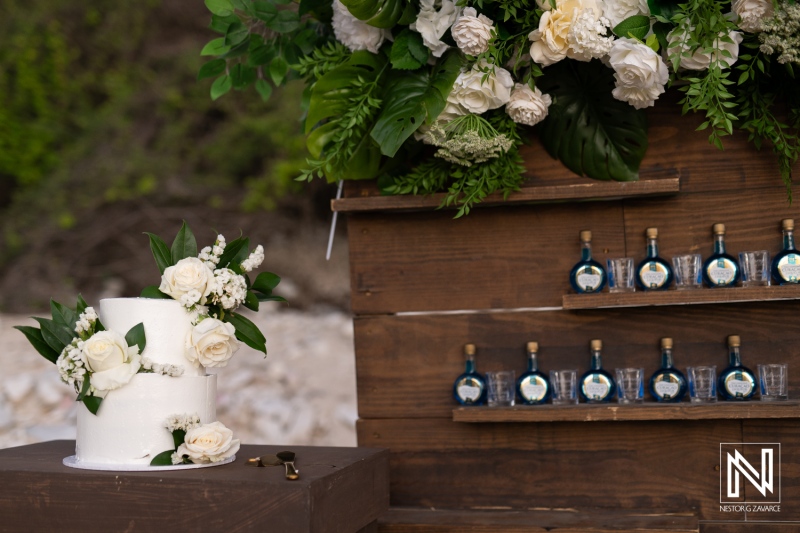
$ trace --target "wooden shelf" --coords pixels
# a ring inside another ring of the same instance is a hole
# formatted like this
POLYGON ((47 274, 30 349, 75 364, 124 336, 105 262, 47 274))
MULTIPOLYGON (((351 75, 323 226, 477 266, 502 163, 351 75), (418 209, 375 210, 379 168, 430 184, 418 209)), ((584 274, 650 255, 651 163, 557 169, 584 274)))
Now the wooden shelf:
MULTIPOLYGON (((598 200, 612 200, 620 198, 676 194, 680 191, 680 180, 676 177, 644 180, 630 182, 594 181, 587 183, 523 187, 519 192, 513 193, 506 199, 499 192, 488 196, 479 205, 486 206, 505 204, 532 203, 542 203, 563 201, 598 200)), ((444 192, 426 196, 416 196, 412 195, 347 197, 330 201, 332 210, 339 212, 388 211, 434 209, 440 205, 445 197, 444 192)))
POLYGON ((453 422, 482 423, 535 422, 585 422, 608 421, 686 420, 738 419, 767 419, 800 418, 800 400, 765 402, 756 400, 744 402, 719 402, 711 404, 693 404, 686 402, 678 404, 663 404, 652 402, 635 405, 603 404, 605 405, 585 404, 566 406, 543 405, 539 406, 487 407, 461 407, 453 410, 453 422))
POLYGON ((562 307, 567 310, 628 307, 663 306, 706 304, 721 304, 743 302, 775 301, 800 299, 800 285, 786 285, 782 286, 717 288, 704 288, 687 290, 641 291, 622 293, 568 294, 562 296, 562 307))

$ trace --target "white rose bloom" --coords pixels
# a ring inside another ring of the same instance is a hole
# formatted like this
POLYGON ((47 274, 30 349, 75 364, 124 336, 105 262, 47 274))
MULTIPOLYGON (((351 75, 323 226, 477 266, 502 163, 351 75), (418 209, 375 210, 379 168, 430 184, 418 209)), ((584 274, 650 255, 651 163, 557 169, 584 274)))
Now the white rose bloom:
POLYGON ((383 44, 387 32, 382 29, 371 26, 353 16, 343 4, 338 0, 334 0, 333 5, 333 14, 332 25, 336 39, 346 46, 352 52, 363 50, 367 50, 372 53, 378 53, 379 48, 383 44))
POLYGON ((454 2, 450 0, 441 0, 440 8, 437 11, 435 0, 421 0, 420 5, 420 9, 415 22, 410 25, 410 29, 416 31, 422 35, 424 45, 431 51, 433 56, 440 58, 449 47, 448 45, 440 40, 447 30, 453 25, 459 14, 460 10, 456 6, 454 2))
POLYGON ((473 65, 472 69, 460 73, 455 82, 447 101, 458 105, 468 113, 481 114, 489 110, 498 108, 506 104, 510 99, 510 91, 514 84, 509 72, 498 66, 493 66, 484 60, 473 65), (489 73, 487 79, 482 83, 482 78, 487 75, 481 68, 494 68, 494 73, 489 73))
MULTIPOLYGON (((529 35, 529 39, 533 42, 530 49, 530 55, 535 62, 543 66, 548 66, 562 60, 567 57, 572 57, 570 49, 569 34, 573 21, 583 12, 590 9, 599 16, 602 12, 595 0, 559 0, 556 5, 557 9, 544 12, 541 17, 538 29, 533 31, 529 35)), ((582 59, 576 54, 575 59, 582 59)))
POLYGON ((83 344, 82 355, 88 368, 93 372, 90 379, 91 385, 98 391, 114 390, 128 383, 133 376, 137 373, 141 365, 141 357, 138 346, 129 347, 124 337, 115 331, 102 331, 95 334, 83 344))
POLYGON ((206 318, 194 326, 187 336, 185 356, 196 367, 202 366, 207 367, 224 367, 233 354, 239 349, 239 343, 235 337, 235 329, 233 325, 214 318, 206 318))
MULTIPOLYGON (((680 57, 680 67, 689 70, 706 70, 709 66, 711 62, 717 58, 717 52, 707 53, 701 49, 697 49, 690 57, 680 57)), ((739 46, 743 39, 741 32, 732 31, 728 34, 733 43, 721 42, 718 38, 714 44, 717 49, 726 50, 730 53, 730 57, 719 54, 719 60, 723 63, 730 67, 738 60, 739 46)), ((667 35, 668 45, 667 54, 671 56, 677 53, 683 54, 689 50, 688 45, 682 41, 686 33, 673 30, 667 35)))
POLYGON ((627 38, 620 38, 614 42, 609 55, 609 62, 615 73, 616 87, 611 93, 616 99, 627 102, 637 109, 652 106, 660 94, 664 93, 664 86, 668 80, 668 69, 659 55, 647 46, 635 40, 627 38))
POLYGON ((197 291, 201 298, 196 303, 205 304, 208 296, 214 288, 214 273, 203 261, 198 258, 189 257, 181 260, 175 265, 165 268, 159 290, 180 301, 183 296, 188 294, 192 291, 197 291))
POLYGON ((732 5, 732 10, 739 18, 739 26, 742 30, 753 33, 762 31, 762 21, 766 18, 771 18, 774 14, 774 7, 771 0, 733 0, 732 5))
POLYGON ((552 9, 552 4, 551 6, 550 0, 534 0, 536 1, 536 5, 544 11, 548 11, 548 10, 552 9))
POLYGON ((186 432, 184 443, 179 446, 176 452, 181 457, 188 456, 192 462, 199 464, 218 462, 234 455, 239 449, 241 442, 237 439, 233 439, 232 431, 221 423, 217 421, 190 429, 186 432))
POLYGON ((612 28, 631 16, 640 15, 650 15, 649 7, 646 0, 605 0, 604 5, 603 14, 610 22, 612 28))
POLYGON ((482 14, 479 16, 474 8, 469 7, 464 10, 462 15, 451 28, 451 33, 456 43, 461 51, 468 55, 475 56, 487 51, 492 37, 493 25, 493 21, 482 14))
POLYGON ((506 112, 511 117, 514 122, 526 125, 532 126, 542 121, 548 115, 548 109, 552 102, 551 97, 547 94, 543 94, 538 87, 533 90, 530 89, 528 85, 516 84, 511 94, 510 100, 506 106, 506 112))

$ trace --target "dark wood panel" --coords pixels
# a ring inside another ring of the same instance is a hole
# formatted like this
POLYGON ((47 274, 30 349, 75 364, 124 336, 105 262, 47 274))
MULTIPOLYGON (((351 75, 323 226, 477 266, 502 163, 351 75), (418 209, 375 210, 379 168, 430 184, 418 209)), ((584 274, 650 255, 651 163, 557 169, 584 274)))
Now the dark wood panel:
MULTIPOLYGON (((673 337, 675 363, 681 370, 691 365, 714 364, 721 370, 727 365, 726 337, 730 334, 741 335, 743 363, 755 370, 757 363, 788 363, 790 368, 800 368, 800 353, 796 348, 800 332, 800 323, 790 317, 796 316, 798 305, 792 302, 767 303, 675 307, 666 314, 662 308, 628 308, 603 310, 404 316, 363 317, 355 319, 355 339, 359 412, 362 418, 450 417, 456 404, 451 395, 453 381, 463 370, 462 346, 469 341, 477 345, 477 366, 480 371, 514 369, 519 373, 525 369, 524 347, 527 341, 538 340, 540 348, 539 358, 542 371, 564 368, 587 369, 590 361, 588 340, 598 338, 604 341, 603 362, 605 368, 641 366, 649 377, 660 365, 659 338, 673 337)), ((790 397, 797 397, 800 387, 796 374, 790 371, 790 397)))
MULTIPOLYGON (((741 438, 741 421, 622 422, 614 424, 565 423, 473 425, 438 419, 393 419, 389 420, 359 420, 358 427, 359 445, 388 446, 391 452, 391 505, 443 508, 471 508, 521 510, 540 508, 666 509, 672 512, 695 513, 701 518, 716 519, 721 516, 719 509, 719 442, 741 438)), ((744 512, 736 516, 726 512, 725 518, 744 518, 744 512)))
POLYGON ((750 522, 740 522, 718 523, 700 523, 700 533, 796 533, 800 528, 800 523, 774 523, 758 521, 750 522))
POLYGON ((558 510, 543 509, 532 511, 472 510, 455 510, 404 508, 392 508, 380 519, 379 532, 384 533, 601 533, 640 533, 644 531, 656 532, 695 533, 700 530, 697 517, 659 512, 644 512, 635 513, 622 511, 562 509, 558 510))
POLYGON ((352 215, 348 221, 351 274, 351 301, 355 314, 375 314, 410 311, 561 306, 561 296, 570 289, 567 273, 580 258, 579 231, 591 227, 598 255, 624 255, 624 231, 620 202, 599 202, 583 205, 579 213, 564 211, 555 206, 529 206, 512 209, 490 208, 480 210, 458 220, 452 220, 452 213, 442 212, 383 216, 374 214, 352 215))

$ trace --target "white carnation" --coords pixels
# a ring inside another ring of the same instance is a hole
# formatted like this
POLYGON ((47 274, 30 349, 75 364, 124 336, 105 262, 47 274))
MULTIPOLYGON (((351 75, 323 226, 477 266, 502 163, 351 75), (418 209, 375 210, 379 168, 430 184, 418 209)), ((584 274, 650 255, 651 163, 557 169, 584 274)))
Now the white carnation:
POLYGON ((352 52, 363 50, 367 50, 373 53, 377 53, 385 38, 387 32, 382 29, 371 26, 353 16, 343 4, 338 0, 333 0, 333 16, 332 25, 336 39, 346 46, 352 52))
POLYGON ((732 10, 739 18, 739 26, 742 30, 753 33, 762 31, 762 21, 767 18, 771 18, 774 14, 774 7, 771 0, 733 0, 732 5, 732 10))
POLYGON ((489 110, 498 108, 506 104, 510 99, 510 91, 514 84, 510 74, 507 70, 483 60, 473 65, 471 69, 460 73, 455 82, 447 101, 459 106, 469 113, 481 114, 489 110))
POLYGON ((568 36, 569 48, 569 57, 584 61, 588 61, 594 58, 599 59, 608 54, 614 42, 613 36, 606 36, 611 23, 604 17, 597 17, 592 9, 587 9, 575 18, 570 28, 568 36))
POLYGON ((620 38, 615 41, 609 55, 609 62, 615 73, 615 89, 611 92, 615 98, 628 103, 638 109, 652 106, 660 94, 664 93, 664 86, 668 80, 668 69, 659 55, 647 46, 635 40, 626 38, 620 38))
POLYGON ((542 93, 538 87, 533 90, 530 89, 528 85, 516 84, 511 94, 510 100, 506 106, 506 112, 511 117, 514 122, 527 125, 532 126, 542 121, 548 115, 548 109, 552 102, 551 97, 547 94, 542 93))
POLYGON ((441 38, 457 19, 460 11, 456 6, 454 2, 450 0, 441 0, 437 10, 436 0, 420 0, 420 10, 414 23, 410 24, 410 29, 418 32, 422 36, 424 44, 432 53, 436 57, 441 57, 449 47, 446 43, 442 42, 441 38))
MULTIPOLYGON (((741 32, 731 31, 728 36, 732 42, 723 42, 718 38, 714 43, 715 51, 708 52, 699 47, 691 56, 684 56, 689 53, 690 48, 686 42, 689 34, 681 28, 676 28, 667 35, 668 44, 667 54, 671 56, 680 53, 680 67, 689 70, 706 70, 712 62, 719 60, 721 68, 730 67, 738 60, 739 46, 743 39, 741 32), (716 50, 725 50, 729 53, 730 57, 722 54, 716 50)), ((690 27, 689 32, 693 31, 695 27, 690 27)))
POLYGON ((599 16, 602 12, 595 0, 559 0, 556 4, 556 9, 552 9, 543 13, 540 19, 538 28, 529 34, 529 38, 532 42, 530 53, 532 59, 537 63, 543 66, 548 66, 562 60, 567 57, 583 60, 583 55, 575 52, 571 47, 569 34, 574 20, 583 13, 590 10, 599 16))
POLYGON ((492 20, 482 14, 478 15, 476 9, 469 7, 464 10, 462 15, 452 27, 451 32, 453 38, 461 51, 472 56, 476 56, 487 51, 492 37, 492 32, 494 28, 492 20))
POLYGON ((610 22, 612 28, 631 16, 640 15, 650 15, 649 7, 646 0, 605 0, 603 14, 610 22))

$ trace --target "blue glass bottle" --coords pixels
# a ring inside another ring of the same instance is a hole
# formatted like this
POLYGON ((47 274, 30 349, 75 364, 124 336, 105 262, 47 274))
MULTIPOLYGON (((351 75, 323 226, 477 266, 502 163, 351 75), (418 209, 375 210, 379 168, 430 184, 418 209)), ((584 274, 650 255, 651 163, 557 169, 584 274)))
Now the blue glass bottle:
POLYGON ((517 382, 517 394, 523 404, 530 405, 536 405, 545 403, 549 399, 551 392, 551 388, 548 378, 538 370, 538 343, 534 341, 527 342, 528 367, 526 372, 521 375, 517 382))
POLYGON ((658 246, 657 242, 658 232, 657 228, 647 228, 646 232, 647 242, 647 256, 638 266, 636 270, 636 277, 637 285, 643 290, 667 290, 672 283, 674 277, 672 268, 667 261, 658 256, 658 246))
POLYGON ((614 379, 611 374, 602 369, 602 361, 601 357, 602 345, 602 340, 595 339, 591 341, 590 345, 591 349, 591 366, 590 370, 583 374, 578 383, 581 397, 588 403, 602 403, 609 402, 614 396, 616 392, 616 384, 614 379))
POLYGON ((456 379, 453 386, 453 394, 456 401, 462 405, 483 405, 486 400, 487 391, 485 379, 482 375, 476 372, 475 361, 475 355, 476 349, 474 344, 467 344, 464 348, 464 352, 466 361, 465 368, 465 372, 456 379))
POLYGON ((580 232, 580 238, 582 245, 582 255, 581 259, 572 269, 570 273, 570 282, 576 293, 587 293, 600 292, 606 284, 606 272, 602 265, 592 259, 592 249, 591 245, 592 233, 588 230, 584 230, 580 232))
POLYGON ((735 258, 726 253, 724 238, 725 234, 725 224, 713 224, 713 232, 715 240, 714 247, 714 253, 704 262, 702 270, 702 276, 706 286, 714 288, 717 287, 733 287, 738 283, 741 274, 739 265, 735 258))
POLYGON ((751 399, 754 396, 756 388, 756 378, 753 372, 742 365, 740 353, 740 337, 732 335, 728 337, 729 355, 729 365, 720 375, 718 379, 718 388, 720 394, 724 400, 733 401, 742 401, 751 399))
POLYGON ((771 271, 774 282, 780 285, 800 283, 800 254, 795 247, 793 235, 794 223, 794 219, 786 219, 782 221, 783 235, 783 250, 775 256, 771 264, 771 271))
POLYGON ((654 373, 651 378, 649 384, 649 390, 654 399, 659 402, 665 402, 676 403, 682 401, 687 391, 687 381, 684 375, 674 367, 672 352, 673 342, 671 338, 661 338, 661 368, 654 373))

